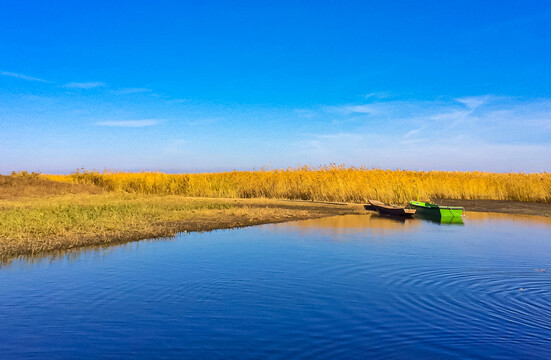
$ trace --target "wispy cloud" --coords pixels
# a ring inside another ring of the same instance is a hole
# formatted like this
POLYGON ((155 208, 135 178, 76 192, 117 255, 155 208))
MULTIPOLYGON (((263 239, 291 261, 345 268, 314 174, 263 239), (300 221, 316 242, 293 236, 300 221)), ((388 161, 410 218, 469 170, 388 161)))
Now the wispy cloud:
POLYGON ((344 163, 355 166, 363 166, 383 168, 394 168, 417 170, 474 170, 503 172, 514 171, 532 171, 536 172, 549 171, 549 159, 548 155, 551 151, 551 144, 503 144, 461 135, 450 137, 426 138, 408 138, 401 140, 394 134, 368 133, 359 133, 352 137, 329 137, 322 134, 315 134, 301 140, 289 146, 292 151, 290 158, 296 162, 305 162, 314 164, 337 163, 344 163))
POLYGON ((316 136, 321 140, 341 141, 345 141, 356 140, 361 139, 361 136, 357 134, 351 133, 332 133, 330 134, 317 134, 316 136))
POLYGON ((480 106, 486 103, 490 100, 490 96, 473 96, 475 97, 471 97, 457 98, 456 101, 463 104, 468 108, 472 110, 474 110, 480 106))
POLYGON ((372 92, 365 95, 365 99, 384 99, 389 98, 393 95, 388 91, 383 91, 379 92, 372 92))
POLYGON ((0 74, 0 75, 5 76, 7 76, 21 79, 29 81, 33 81, 40 82, 48 83, 49 81, 42 79, 17 73, 1 71, 0 74))
POLYGON ((450 169, 504 171, 549 171, 551 147, 551 99, 526 99, 487 95, 459 98, 441 98, 433 100, 387 100, 364 103, 323 106, 314 111, 313 120, 320 131, 313 134, 304 133, 292 146, 298 160, 309 161, 313 163, 342 162, 353 165, 429 169, 450 169))
POLYGON ((74 89, 89 89, 101 87, 105 87, 106 85, 105 83, 101 82, 72 82, 65 84, 64 87, 74 89))
POLYGON ((328 106, 323 108, 324 111, 337 114, 349 115, 350 114, 374 114, 380 112, 379 107, 371 104, 362 104, 360 105, 355 105, 333 106, 328 106))
POLYGON ((103 121, 99 121, 94 124, 98 126, 119 127, 144 127, 156 125, 160 123, 161 121, 157 119, 143 119, 141 120, 125 120, 103 121))
POLYGON ((408 132, 404 135, 403 134, 403 138, 409 138, 417 134, 424 129, 422 128, 418 128, 413 130, 412 130, 408 132))
MULTIPOLYGON (((443 135, 452 127, 457 131, 478 136, 488 135, 494 137, 501 133, 505 141, 531 132, 538 137, 541 133, 534 130, 547 131, 551 117, 551 99, 538 99, 526 100, 509 97, 501 97, 486 95, 443 100, 425 101, 393 101, 375 102, 367 104, 350 104, 320 107, 317 113, 317 118, 330 120, 333 124, 342 124, 351 119, 361 119, 363 122, 357 122, 358 126, 369 126, 371 130, 378 129, 389 134, 406 134, 414 129, 423 128, 425 133, 434 135, 439 134, 443 135), (369 117, 357 117, 358 113, 368 115, 369 117)), ((417 134, 413 131, 409 136, 417 134)))
POLYGON ((151 93, 152 91, 151 89, 145 88, 121 88, 123 89, 118 89, 111 91, 115 94, 122 95, 127 95, 141 93, 151 93))

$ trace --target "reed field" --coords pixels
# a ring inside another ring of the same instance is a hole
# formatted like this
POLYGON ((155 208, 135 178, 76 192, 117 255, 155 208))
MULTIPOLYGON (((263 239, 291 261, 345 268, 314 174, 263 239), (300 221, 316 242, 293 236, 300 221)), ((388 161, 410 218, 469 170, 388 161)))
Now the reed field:
POLYGON ((200 198, 177 195, 134 193, 118 191, 108 191, 96 185, 53 181, 42 175, 22 172, 7 176, 0 176, 0 261, 17 255, 32 254, 84 246, 110 244, 159 237, 169 237, 183 231, 204 231, 286 221, 365 212, 361 206, 342 206, 327 204, 266 199, 244 199, 200 198))
POLYGON ((278 170, 239 171, 216 173, 184 174, 169 174, 158 172, 147 172, 131 173, 107 171, 78 171, 70 175, 44 175, 49 179, 60 182, 84 185, 93 185, 110 192, 120 192, 144 194, 165 194, 198 197, 233 198, 265 198, 360 203, 373 199, 396 204, 405 204, 411 200, 428 200, 437 198, 529 201, 534 202, 551 203, 551 173, 501 173, 475 172, 417 171, 371 169, 331 165, 317 168, 303 167, 278 170))
POLYGON ((106 190, 91 184, 75 184, 64 182, 55 182, 40 174, 36 173, 29 173, 24 171, 18 173, 14 172, 9 176, 0 175, 0 200, 18 199, 25 197, 40 197, 71 194, 97 194, 104 193, 106 190))
POLYGON ((369 199, 376 199, 389 203, 404 204, 413 199, 426 200, 441 198, 465 200, 511 200, 538 203, 547 211, 551 200, 551 173, 532 174, 514 173, 503 174, 479 172, 428 172, 353 168, 341 166, 326 166, 319 168, 302 167, 293 169, 191 174, 168 174, 157 172, 130 173, 107 171, 102 172, 81 170, 69 175, 46 175, 22 172, 0 177, 0 258, 89 245, 97 245, 157 237, 171 236, 183 231, 199 231, 356 213, 367 214, 361 205, 369 199))

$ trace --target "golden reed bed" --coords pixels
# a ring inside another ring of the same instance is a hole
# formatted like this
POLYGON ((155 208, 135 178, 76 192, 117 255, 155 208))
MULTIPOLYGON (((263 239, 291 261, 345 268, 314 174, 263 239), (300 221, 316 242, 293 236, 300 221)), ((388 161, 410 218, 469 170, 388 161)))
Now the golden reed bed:
POLYGON ((167 174, 159 172, 147 172, 131 173, 107 171, 103 172, 89 171, 78 171, 70 175, 43 175, 52 180, 80 184, 96 185, 108 191, 149 194, 166 194, 199 197, 248 198, 269 198, 361 203, 371 199, 376 199, 390 203, 404 204, 413 199, 427 200, 435 198, 509 200, 551 203, 551 173, 504 173, 472 172, 416 171, 369 169, 331 165, 318 168, 303 167, 280 170, 241 171, 215 173, 187 174, 167 174))
POLYGON ((110 244, 157 237, 170 237, 182 231, 203 231, 330 216, 337 215, 366 213, 361 205, 347 206, 316 202, 267 199, 201 198, 178 195, 131 193, 119 191, 107 191, 92 184, 76 184, 53 181, 39 174, 22 172, 7 176, 0 175, 0 263, 17 255, 32 254, 85 246, 110 244))
MULTIPOLYGON (((20 255, 92 245, 100 245, 148 238, 170 236, 182 231, 198 231, 355 213, 366 214, 362 206, 349 204, 344 207, 333 202, 362 203, 372 197, 386 202, 405 203, 411 199, 454 198, 467 208, 468 199, 483 199, 506 200, 499 203, 506 208, 513 207, 513 213, 525 205, 527 213, 542 215, 551 214, 551 174, 498 174, 474 172, 422 172, 361 169, 330 166, 318 169, 304 168, 284 170, 173 175, 154 172, 130 173, 80 171, 70 175, 43 175, 23 172, 0 177, 0 260, 20 255), (291 201, 282 199, 325 201, 329 202, 291 201), (522 203, 508 200, 532 201, 522 203)), ((496 211, 496 204, 489 201, 484 211, 496 211)), ((476 201, 478 207, 485 201, 476 201)))

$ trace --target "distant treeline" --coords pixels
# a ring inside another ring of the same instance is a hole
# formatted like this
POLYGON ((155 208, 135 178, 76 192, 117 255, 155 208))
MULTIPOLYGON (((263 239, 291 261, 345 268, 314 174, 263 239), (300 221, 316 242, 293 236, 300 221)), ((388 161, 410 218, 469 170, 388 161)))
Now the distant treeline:
POLYGON ((504 173, 472 172, 418 171, 369 169, 331 165, 317 168, 304 167, 274 170, 242 171, 215 173, 185 174, 167 174, 159 172, 146 172, 132 173, 108 171, 101 172, 81 170, 69 175, 43 175, 52 180, 77 184, 87 184, 97 186, 108 191, 153 194, 174 194, 197 197, 260 198, 295 199, 322 201, 363 203, 370 199, 376 199, 390 203, 403 204, 415 199, 424 200, 439 198, 462 199, 483 199, 529 201, 551 203, 551 173, 504 173))

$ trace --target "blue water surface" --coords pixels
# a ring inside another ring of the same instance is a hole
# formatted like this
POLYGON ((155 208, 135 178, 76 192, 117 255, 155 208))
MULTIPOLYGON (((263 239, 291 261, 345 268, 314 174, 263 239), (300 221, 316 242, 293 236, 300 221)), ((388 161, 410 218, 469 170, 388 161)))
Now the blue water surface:
POLYGON ((464 225, 444 225, 418 220, 399 221, 367 215, 353 215, 204 233, 182 234, 173 239, 151 240, 104 248, 87 249, 31 258, 18 259, 2 265, 0 272, 0 359, 113 358, 229 358, 410 359, 422 358, 439 359, 491 358, 496 359, 551 359, 551 221, 545 218, 468 213, 464 225))

